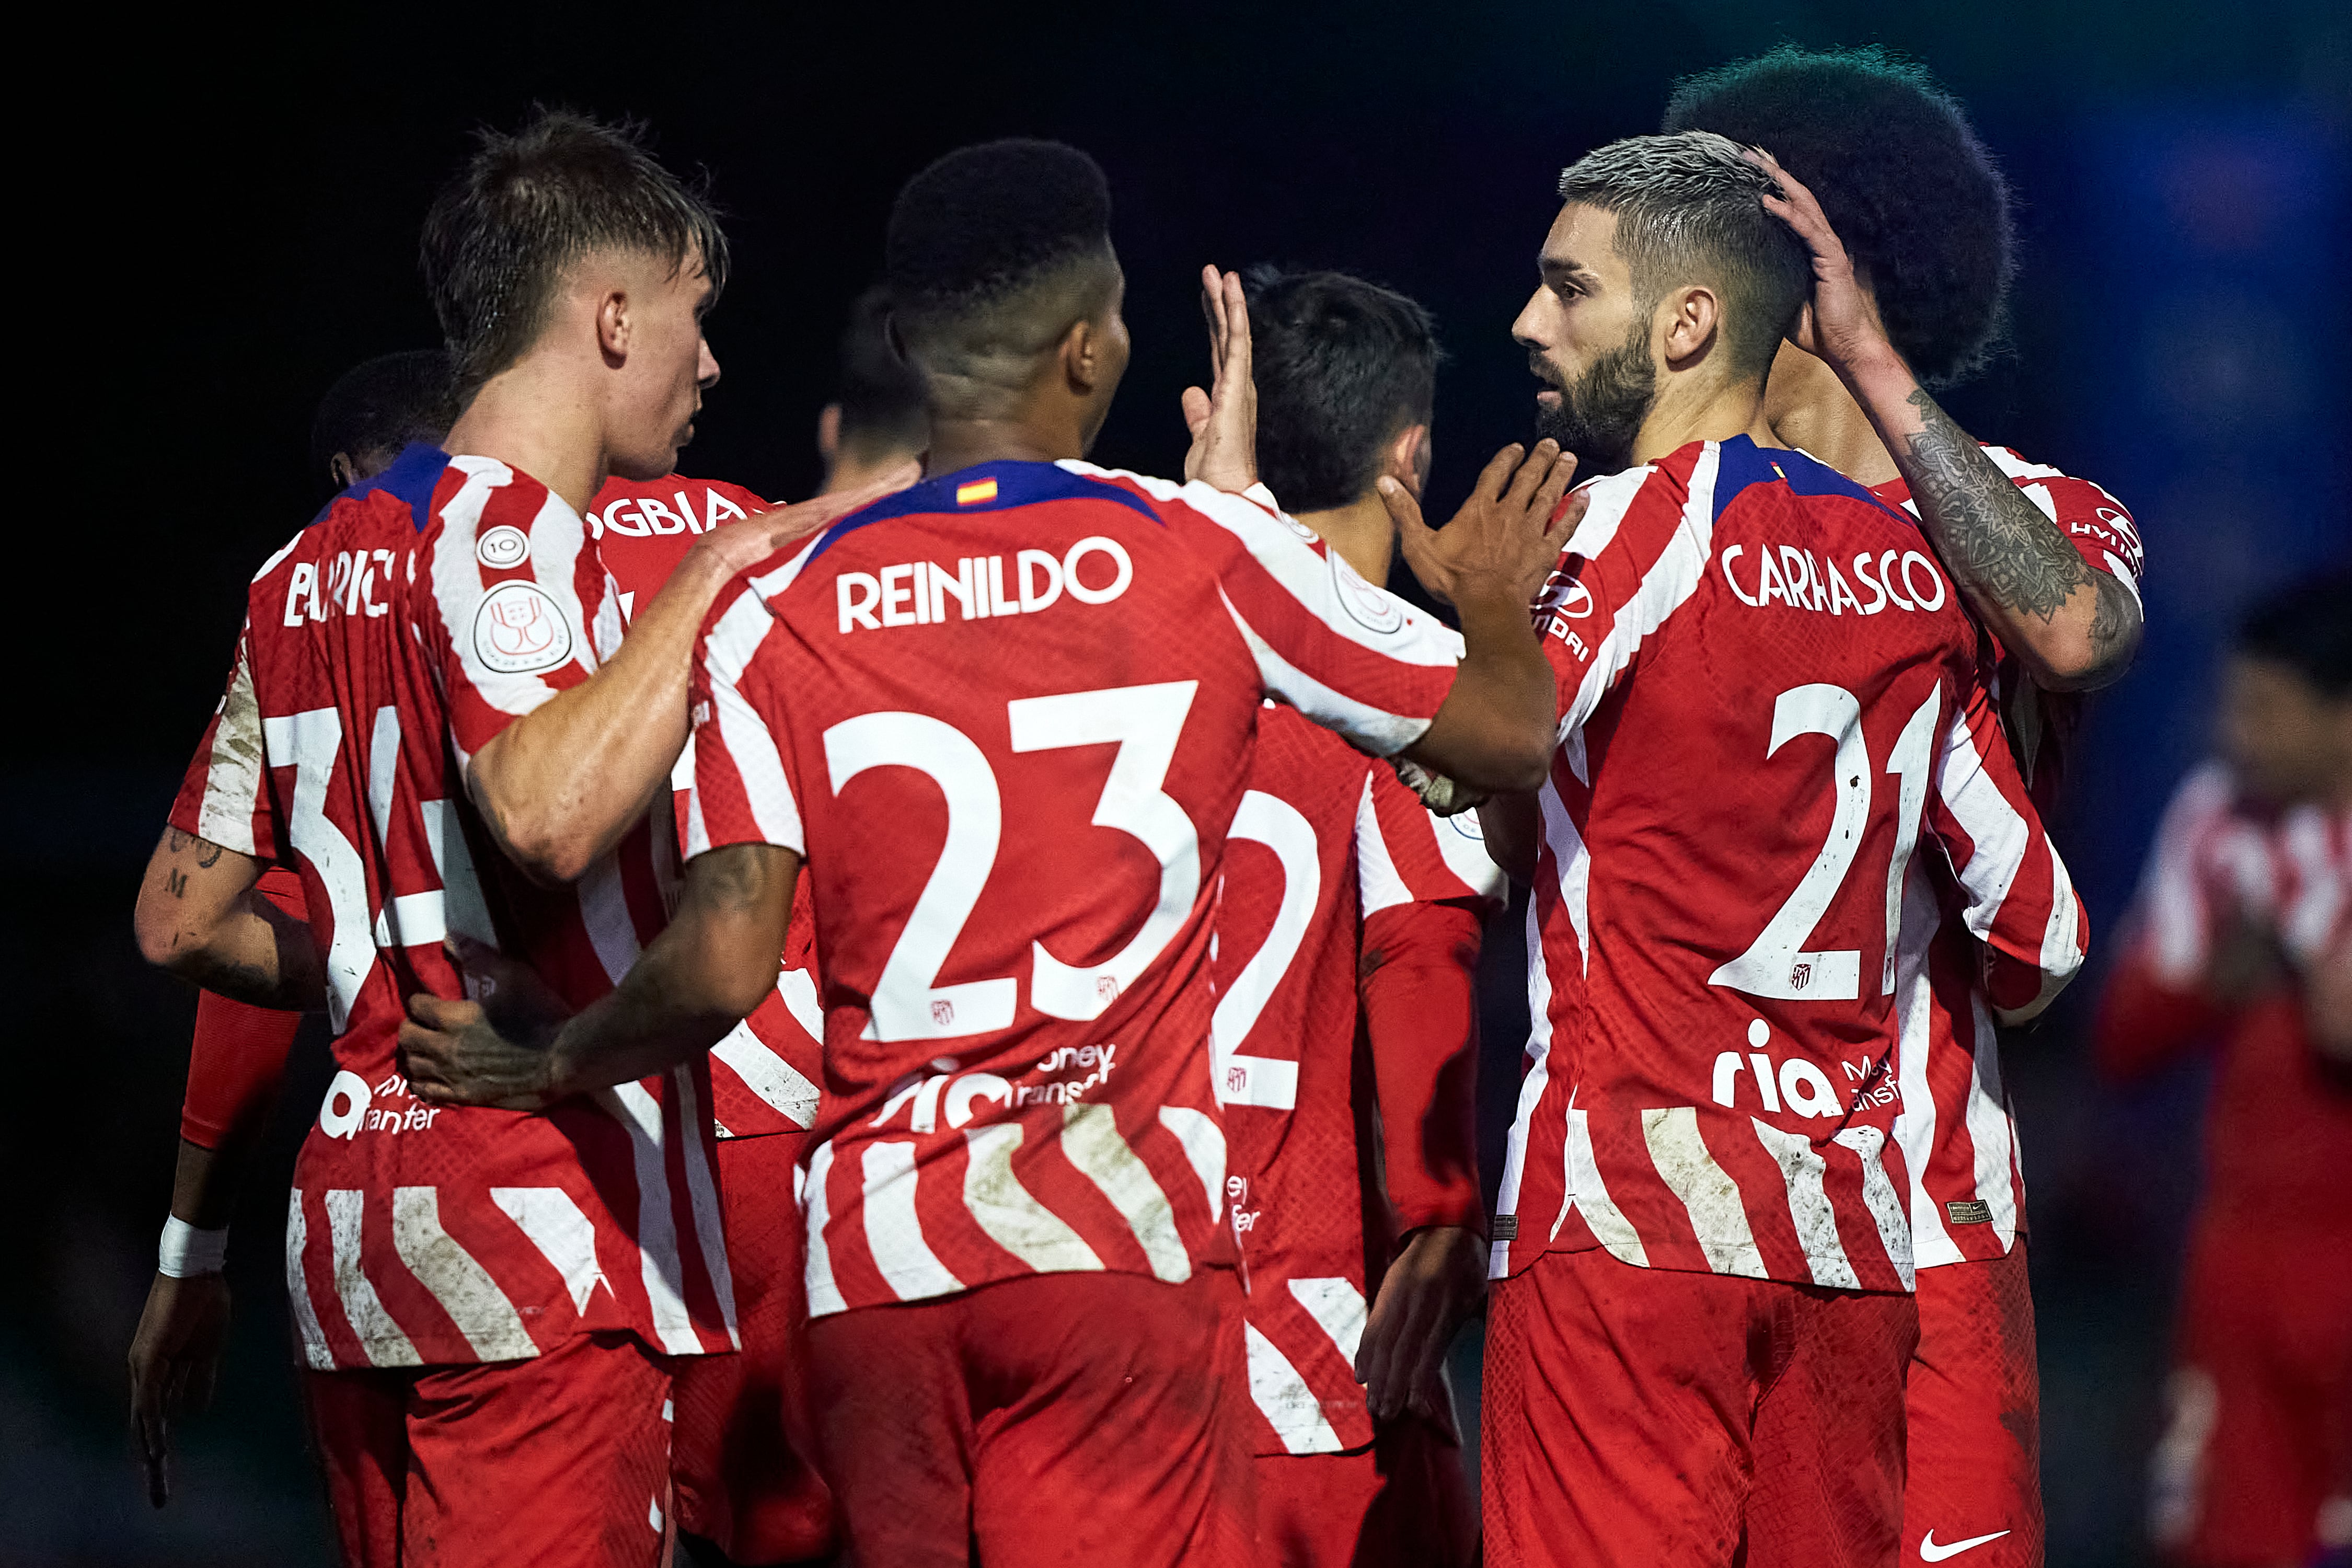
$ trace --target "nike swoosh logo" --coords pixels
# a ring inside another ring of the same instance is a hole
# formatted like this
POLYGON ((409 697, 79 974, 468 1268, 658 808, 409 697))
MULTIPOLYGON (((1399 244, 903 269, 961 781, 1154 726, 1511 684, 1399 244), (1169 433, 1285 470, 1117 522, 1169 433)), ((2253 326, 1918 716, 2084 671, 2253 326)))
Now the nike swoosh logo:
POLYGON ((1925 1535, 1920 1543, 1919 1552, 1922 1561, 1931 1563, 1941 1562, 2011 1533, 2006 1530, 1945 1544, 1937 1543, 1932 1527, 1925 1535))

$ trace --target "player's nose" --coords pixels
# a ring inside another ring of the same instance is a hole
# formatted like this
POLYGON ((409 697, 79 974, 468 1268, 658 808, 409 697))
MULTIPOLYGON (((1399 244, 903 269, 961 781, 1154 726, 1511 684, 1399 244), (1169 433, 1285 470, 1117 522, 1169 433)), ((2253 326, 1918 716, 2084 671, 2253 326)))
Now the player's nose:
POLYGON ((706 337, 698 341, 698 385, 706 389, 715 384, 719 378, 720 368, 706 337))

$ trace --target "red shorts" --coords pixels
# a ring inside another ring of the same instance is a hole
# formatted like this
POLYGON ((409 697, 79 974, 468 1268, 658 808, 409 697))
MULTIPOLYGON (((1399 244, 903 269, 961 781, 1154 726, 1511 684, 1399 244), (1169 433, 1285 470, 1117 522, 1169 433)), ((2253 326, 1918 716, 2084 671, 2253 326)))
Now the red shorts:
POLYGON ((442 1367, 305 1373, 306 1404, 346 1568, 512 1568, 652 1567, 662 1555, 669 1453, 670 1361, 624 1331, 576 1335, 531 1360, 442 1367))
POLYGON ((793 1166, 803 1139, 793 1132, 719 1141, 717 1154, 741 1351, 739 1354, 680 1358, 676 1364, 674 1477, 678 1529, 710 1542, 739 1564, 770 1564, 824 1557, 837 1547, 830 1493, 805 1455, 813 1449, 801 1394, 805 1320, 802 1216, 793 1198, 793 1166))
POLYGON ((1654 1568, 1832 1568, 1895 1563, 1902 1514, 1904 1374, 1917 1338, 1917 1307, 1908 1295, 1851 1292, 1770 1280, 1631 1267, 1599 1250, 1548 1254, 1493 1292, 1486 1358, 1481 1470, 1486 1563, 1504 1568, 1525 1563, 1654 1568))
POLYGON ((1343 1454, 1257 1456, 1259 1560, 1269 1568, 1468 1568, 1477 1558, 1478 1522, 1458 1443, 1430 1422, 1408 1415, 1381 1426, 1371 1447, 1343 1454))
POLYGON ((2324 1547, 2352 1548, 2352 1236, 2305 1229, 2263 1228, 2208 1217, 2194 1237, 2184 1295, 2168 1428, 2155 1458, 2152 1532, 2171 1561, 2212 1568, 2305 1562, 2324 1547))
POLYGON ((1908 1448, 1902 1540, 1905 1564, 1939 1563, 1966 1552, 1963 1568, 2039 1568, 2043 1562, 2043 1513, 2039 1484, 2039 1391, 2035 1332, 2024 1237, 2003 1258, 1922 1268, 1916 1278, 1920 1334, 1906 1393, 1908 1448))
POLYGON ((1240 1289, 1231 1269, 1208 1268, 1181 1286, 1116 1271, 1056 1273, 1003 1280, 938 1300, 852 1310, 814 1320, 808 1331, 811 1408, 815 1412, 820 1452, 853 1559, 868 1568, 963 1568, 975 1559, 995 1568, 1111 1563, 1128 1567, 1251 1568, 1255 1485, 1236 1401, 1244 1384, 1240 1289))

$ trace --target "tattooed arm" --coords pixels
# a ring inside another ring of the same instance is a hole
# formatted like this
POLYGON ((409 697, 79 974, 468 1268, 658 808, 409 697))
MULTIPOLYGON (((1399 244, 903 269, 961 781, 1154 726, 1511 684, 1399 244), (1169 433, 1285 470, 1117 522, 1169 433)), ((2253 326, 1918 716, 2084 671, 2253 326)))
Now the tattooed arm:
POLYGON ((1764 196, 1765 207, 1789 224, 1812 252, 1815 290, 1794 335, 1797 342, 1829 363, 1868 417, 1908 484, 1924 526, 1979 618, 2024 663, 2037 684, 2050 690, 2095 689, 2122 677, 2137 650, 2142 629, 2139 602, 2125 584, 2086 562, 2051 519, 1949 417, 1918 383, 1887 339, 1854 276, 1851 261, 1811 193, 1766 154, 1750 153, 1780 184, 1783 195, 1764 196))
POLYGON ((680 906, 668 927, 632 966, 620 986, 540 1040, 498 1014, 498 1007, 416 994, 400 1035, 401 1063, 414 1093, 430 1102, 537 1110, 571 1096, 659 1073, 708 1049, 757 1006, 774 986, 801 858, 791 850, 761 844, 739 844, 708 851, 688 863, 680 906))
POLYGON ((308 925, 281 911, 254 890, 265 863, 251 857, 169 826, 152 855, 138 900, 134 921, 142 953, 150 962, 220 995, 264 1007, 298 1011, 324 1006, 324 972, 308 925))

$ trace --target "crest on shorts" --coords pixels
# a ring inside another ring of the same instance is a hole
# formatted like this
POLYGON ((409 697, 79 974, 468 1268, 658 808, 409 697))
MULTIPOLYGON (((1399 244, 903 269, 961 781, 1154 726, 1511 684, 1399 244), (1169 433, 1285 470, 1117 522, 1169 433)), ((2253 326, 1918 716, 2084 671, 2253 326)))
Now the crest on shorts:
POLYGON ((571 658, 572 641, 570 627, 550 595, 535 582, 514 580, 497 584, 481 601, 474 620, 473 639, 476 657, 491 670, 503 674, 525 674, 555 668, 571 658))

